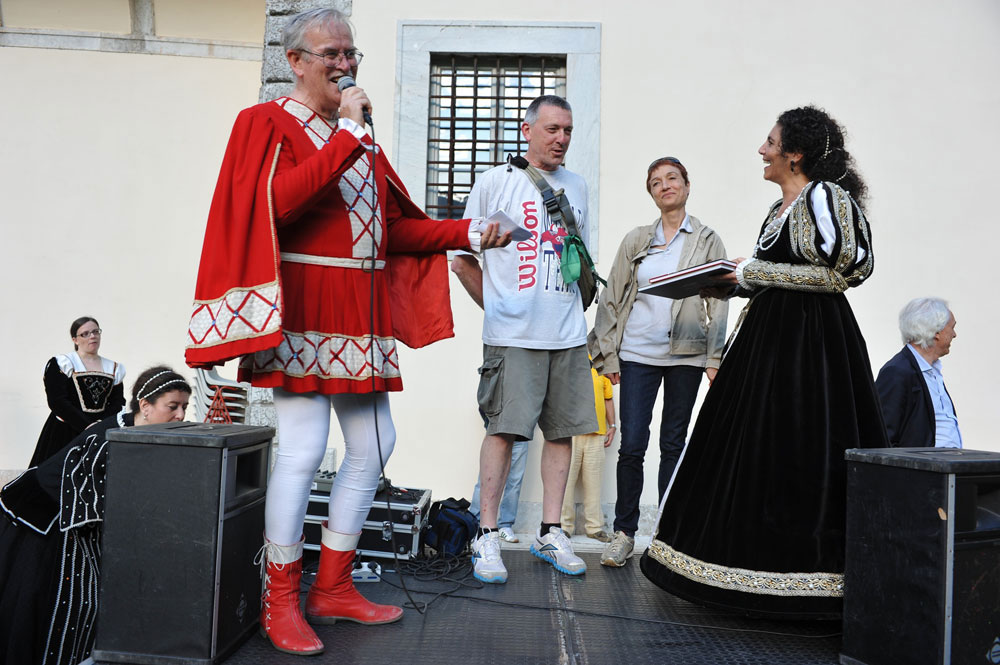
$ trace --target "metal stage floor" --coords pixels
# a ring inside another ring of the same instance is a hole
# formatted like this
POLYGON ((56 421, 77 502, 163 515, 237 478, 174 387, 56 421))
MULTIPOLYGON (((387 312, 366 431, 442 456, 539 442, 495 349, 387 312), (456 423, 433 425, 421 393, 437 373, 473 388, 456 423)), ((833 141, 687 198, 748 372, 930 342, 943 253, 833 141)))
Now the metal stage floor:
MULTIPOLYGON (((482 585, 470 575, 453 595, 437 597, 422 615, 409 607, 400 623, 369 627, 347 622, 315 628, 327 651, 310 659, 280 653, 255 633, 224 665, 384 664, 388 665, 455 664, 523 665, 706 664, 838 664, 841 642, 839 622, 777 622, 752 619, 699 607, 671 596, 648 581, 639 570, 638 554, 621 570, 600 566, 598 553, 581 553, 589 568, 581 577, 565 576, 524 550, 503 550, 510 578, 505 585, 482 585)), ((383 582, 358 584, 363 594, 377 602, 402 604, 407 601, 402 591, 390 585, 400 578, 386 571, 383 582)), ((406 575, 405 582, 416 600, 426 602, 460 585, 445 581, 420 581, 406 575)))

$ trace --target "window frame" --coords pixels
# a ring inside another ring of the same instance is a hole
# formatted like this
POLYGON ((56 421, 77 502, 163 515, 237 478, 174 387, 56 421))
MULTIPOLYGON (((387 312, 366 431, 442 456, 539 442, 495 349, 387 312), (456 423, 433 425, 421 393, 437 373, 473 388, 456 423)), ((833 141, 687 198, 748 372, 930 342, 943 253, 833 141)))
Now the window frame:
MULTIPOLYGON (((448 200, 452 201, 467 195, 477 175, 504 162, 507 154, 523 154, 527 144, 520 131, 521 119, 526 106, 540 91, 524 87, 525 78, 545 84, 544 94, 566 95, 566 64, 564 55, 508 54, 459 54, 431 53, 431 95, 429 101, 429 126, 427 172, 428 185, 426 194, 450 194, 448 200), (456 160, 456 153, 469 153, 469 161, 456 160), (511 107, 520 108, 516 115, 509 115, 511 107), (519 87, 508 84, 515 77, 519 87), (485 159, 479 160, 480 153, 489 153, 485 159), (438 176, 437 183, 431 185, 435 172, 438 176), (489 137, 480 137, 481 132, 489 132, 489 137), (442 96, 443 90, 451 90, 451 94, 442 96), (489 106, 490 112, 484 115, 485 105, 489 106)), ((464 206, 450 212, 441 209, 425 199, 425 210, 432 218, 462 217, 464 206)), ((572 169, 573 163, 571 158, 566 164, 572 169)))
POLYGON ((574 134, 567 160, 569 168, 584 178, 588 187, 588 246, 596 261, 598 240, 600 141, 600 63, 601 23, 566 23, 535 22, 401 20, 397 22, 397 74, 393 147, 397 171, 407 185, 414 202, 423 207, 426 201, 430 95, 430 53, 536 55, 540 54, 565 55, 567 99, 574 108, 574 134))

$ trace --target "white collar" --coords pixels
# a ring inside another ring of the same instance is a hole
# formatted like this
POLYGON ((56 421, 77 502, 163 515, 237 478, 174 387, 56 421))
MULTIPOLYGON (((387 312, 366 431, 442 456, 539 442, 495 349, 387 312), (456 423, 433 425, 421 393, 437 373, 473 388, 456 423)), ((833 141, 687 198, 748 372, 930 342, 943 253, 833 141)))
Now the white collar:
MULTIPOLYGON (((663 222, 662 218, 657 218, 652 245, 662 245, 666 244, 665 235, 663 231, 663 222)), ((688 233, 693 233, 693 227, 690 221, 690 216, 686 214, 678 230, 688 233)))
POLYGON ((922 356, 913 344, 907 343, 908 348, 915 358, 921 371, 922 372, 935 371, 940 375, 941 373, 942 364, 939 358, 932 363, 928 363, 926 359, 922 356))

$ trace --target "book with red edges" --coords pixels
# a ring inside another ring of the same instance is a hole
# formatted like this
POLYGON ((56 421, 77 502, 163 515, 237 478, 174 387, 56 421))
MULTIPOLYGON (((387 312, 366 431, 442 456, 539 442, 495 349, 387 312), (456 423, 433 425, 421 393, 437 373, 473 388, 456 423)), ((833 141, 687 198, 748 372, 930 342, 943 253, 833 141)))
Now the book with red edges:
POLYGON ((726 259, 720 259, 714 261, 650 278, 648 285, 644 286, 638 290, 642 293, 677 299, 698 295, 701 289, 717 286, 716 278, 731 272, 735 270, 737 263, 726 259))

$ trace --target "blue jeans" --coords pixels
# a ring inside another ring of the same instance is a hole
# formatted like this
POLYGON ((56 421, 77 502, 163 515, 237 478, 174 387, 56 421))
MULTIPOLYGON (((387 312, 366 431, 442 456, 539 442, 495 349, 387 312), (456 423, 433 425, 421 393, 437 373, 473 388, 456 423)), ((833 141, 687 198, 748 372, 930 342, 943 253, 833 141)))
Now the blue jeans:
POLYGON ((703 368, 685 365, 660 367, 622 360, 620 370, 620 414, 621 438, 617 468, 617 494, 614 529, 633 537, 638 527, 640 497, 643 485, 643 460, 649 441, 653 407, 661 381, 664 389, 660 433, 660 461, 658 475, 658 498, 662 498, 684 446, 688 427, 703 372, 703 368))
MULTIPOLYGON (((510 467, 499 508, 498 521, 498 528, 512 528, 516 519, 520 492, 526 465, 529 441, 514 441, 512 449, 512 455, 510 467)), ((477 478, 469 510, 478 520, 480 515, 480 484, 477 478)))

